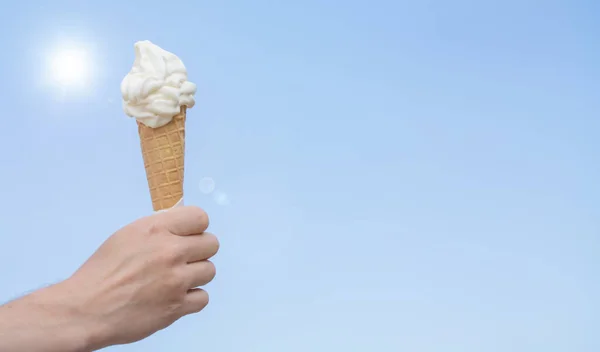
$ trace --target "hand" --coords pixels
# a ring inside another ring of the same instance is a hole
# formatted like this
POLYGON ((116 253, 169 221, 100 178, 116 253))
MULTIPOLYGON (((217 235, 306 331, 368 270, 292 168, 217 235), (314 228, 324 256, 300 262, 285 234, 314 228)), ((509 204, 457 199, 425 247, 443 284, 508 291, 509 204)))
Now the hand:
POLYGON ((208 260, 218 252, 219 244, 216 236, 205 232, 209 223, 207 215, 201 208, 187 206, 174 208, 139 220, 123 228, 110 237, 74 275, 59 286, 83 315, 94 321, 92 342, 94 350, 111 345, 130 343, 144 338, 170 325, 183 316, 201 311, 209 303, 208 293, 196 287, 209 283, 215 277, 215 266, 208 260))

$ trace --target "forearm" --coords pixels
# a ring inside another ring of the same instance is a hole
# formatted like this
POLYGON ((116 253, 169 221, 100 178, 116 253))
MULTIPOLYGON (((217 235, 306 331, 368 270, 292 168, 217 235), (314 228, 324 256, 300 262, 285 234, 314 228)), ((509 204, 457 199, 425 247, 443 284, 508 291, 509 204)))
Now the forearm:
POLYGON ((19 299, 0 306, 0 352, 92 352, 95 336, 93 322, 80 312, 73 300, 71 300, 67 291, 59 284, 35 292, 19 299))

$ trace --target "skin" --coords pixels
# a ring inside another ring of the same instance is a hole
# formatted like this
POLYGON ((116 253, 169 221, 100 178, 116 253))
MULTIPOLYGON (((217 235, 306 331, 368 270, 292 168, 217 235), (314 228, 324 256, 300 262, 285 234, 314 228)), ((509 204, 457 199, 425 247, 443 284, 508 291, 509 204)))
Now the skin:
POLYGON ((113 345, 132 343, 141 340, 170 325, 181 317, 201 311, 209 302, 208 294, 198 287, 208 284, 215 276, 215 266, 208 260, 216 254, 220 244, 214 235, 206 232, 209 222, 207 214, 200 208, 187 206, 176 208, 140 219, 126 226, 115 233, 67 280, 34 292, 0 307, 0 351, 23 352, 39 351, 48 352, 89 352, 113 345))

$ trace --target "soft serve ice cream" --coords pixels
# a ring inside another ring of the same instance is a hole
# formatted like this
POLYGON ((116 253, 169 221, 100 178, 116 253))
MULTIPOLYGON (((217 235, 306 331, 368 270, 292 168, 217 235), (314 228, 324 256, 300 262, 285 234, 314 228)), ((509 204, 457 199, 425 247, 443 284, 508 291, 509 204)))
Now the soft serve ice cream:
POLYGON ((192 108, 195 104, 194 94, 196 93, 196 85, 187 80, 187 71, 182 61, 175 55, 148 41, 140 41, 135 43, 135 60, 132 68, 121 83, 121 91, 123 99, 123 109, 127 115, 136 119, 141 123, 152 128, 157 128, 168 124, 175 115, 179 114, 182 106, 192 108))
POLYGON ((185 124, 189 108, 195 106, 194 95, 196 91, 196 85, 188 81, 186 68, 180 59, 175 55, 162 49, 149 41, 139 41, 134 44, 135 58, 133 66, 121 83, 121 91, 123 99, 123 109, 127 115, 136 119, 145 170, 154 211, 164 211, 183 204, 184 192, 185 138, 186 140, 185 124))

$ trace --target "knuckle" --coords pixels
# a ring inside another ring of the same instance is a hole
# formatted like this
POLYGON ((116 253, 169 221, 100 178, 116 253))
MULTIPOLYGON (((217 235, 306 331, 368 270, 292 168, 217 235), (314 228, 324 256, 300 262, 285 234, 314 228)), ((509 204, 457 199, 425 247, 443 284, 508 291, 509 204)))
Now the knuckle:
POLYGON ((195 312, 199 312, 202 310, 209 304, 210 298, 209 294, 205 291, 202 292, 204 293, 202 298, 203 298, 199 303, 194 311, 195 312))
POLYGON ((214 234, 210 233, 204 233, 203 236, 206 236, 206 246, 211 256, 216 254, 219 251, 220 247, 220 243, 218 239, 214 234))
POLYGON ((181 311, 182 305, 181 300, 177 300, 167 306, 167 316, 170 317, 170 323, 174 322, 175 321, 181 317, 181 311))
POLYGON ((187 314, 193 314, 201 312, 205 307, 209 304, 210 298, 207 292, 201 289, 198 293, 199 297, 190 308, 187 314))
POLYGON ((177 241, 173 241, 168 244, 163 246, 161 249, 161 253, 160 257, 165 261, 169 263, 173 263, 179 261, 183 254, 184 250, 180 243, 176 242, 177 241))
POLYGON ((211 261, 207 261, 206 267, 205 269, 205 273, 208 279, 211 280, 215 278, 216 274, 216 266, 211 261))
POLYGON ((147 233, 150 235, 157 235, 163 232, 164 230, 164 226, 156 219, 151 219, 148 224, 147 227, 147 233))
POLYGON ((220 247, 220 242, 218 238, 213 234, 211 234, 213 246, 215 251, 215 253, 219 251, 220 247))
POLYGON ((177 271, 172 272, 165 281, 167 287, 176 292, 186 291, 187 290, 187 286, 186 277, 182 271, 181 270, 177 271))
POLYGON ((193 221, 201 225, 202 227, 207 228, 209 224, 209 219, 208 215, 202 208, 195 206, 191 206, 191 211, 192 209, 191 216, 193 220, 193 221))

